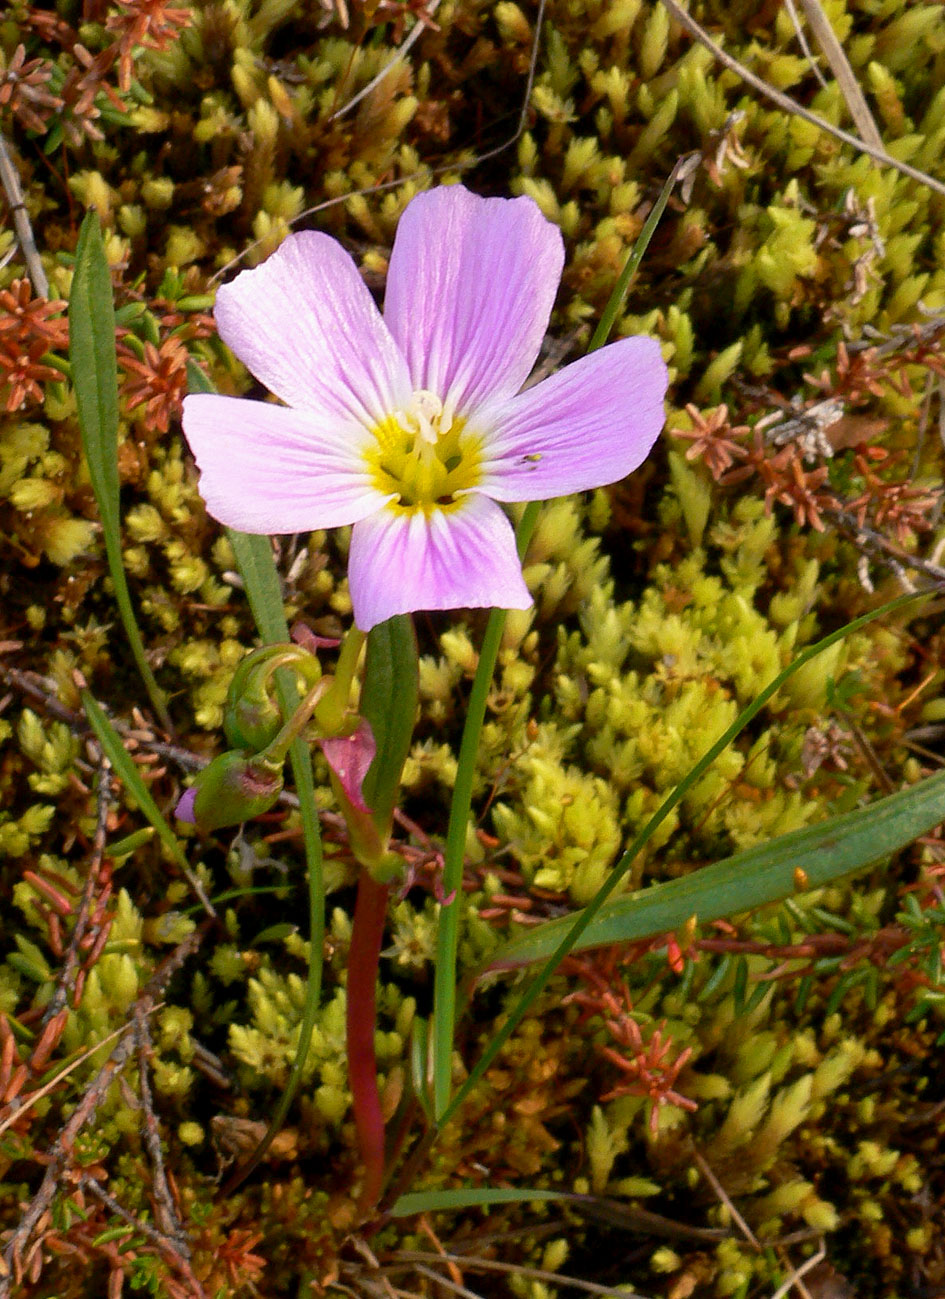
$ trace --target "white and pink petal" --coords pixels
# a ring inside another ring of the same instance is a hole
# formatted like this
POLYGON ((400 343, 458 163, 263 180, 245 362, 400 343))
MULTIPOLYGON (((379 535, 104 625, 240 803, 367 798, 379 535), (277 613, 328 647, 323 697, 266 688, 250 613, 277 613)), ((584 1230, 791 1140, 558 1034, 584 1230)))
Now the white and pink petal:
POLYGON ((506 502, 547 499, 602 486, 620 480, 638 467, 651 449, 665 421, 664 402, 668 376, 657 341, 644 337, 622 339, 582 358, 512 399, 477 412, 474 423, 483 433, 483 478, 477 489, 496 500, 506 502))
POLYGON ((319 232, 308 231, 289 236, 261 266, 243 272, 218 290, 214 314, 220 336, 259 381, 289 406, 373 424, 408 401, 411 390, 406 363, 352 259, 336 240, 319 232))
POLYGON ((473 493, 448 510, 407 513, 390 506, 354 525, 349 554, 349 585, 356 625, 365 632, 394 615, 411 612, 474 607, 527 608, 533 603, 523 579, 512 527, 500 507, 483 496, 473 493))
POLYGON ((200 472, 199 489, 209 513, 223 524, 249 533, 278 534, 352 524, 381 508, 389 499, 372 485, 366 463, 359 449, 370 436, 364 427, 324 416, 267 403, 210 394, 194 394, 184 399, 183 428, 200 472))
POLYGON ((560 231, 543 217, 537 205, 530 198, 484 198, 456 185, 424 192, 411 201, 400 220, 390 260, 384 311, 385 319, 407 360, 414 389, 430 390, 464 415, 489 398, 506 398, 519 390, 534 366, 547 326, 563 267, 564 251, 560 231))

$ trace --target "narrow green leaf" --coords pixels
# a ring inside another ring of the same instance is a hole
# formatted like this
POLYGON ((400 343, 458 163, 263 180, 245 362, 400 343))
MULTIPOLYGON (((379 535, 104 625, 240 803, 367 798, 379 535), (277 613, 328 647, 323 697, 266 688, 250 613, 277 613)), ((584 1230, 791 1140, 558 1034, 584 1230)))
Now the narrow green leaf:
POLYGON ((155 802, 135 763, 127 751, 121 738, 104 712, 89 691, 83 690, 80 696, 90 725, 96 736, 115 773, 138 804, 139 808, 156 832, 166 848, 189 878, 192 872, 181 843, 155 802))
POLYGON ((390 1211, 392 1217, 405 1217, 425 1212, 447 1211, 477 1206, 486 1207, 495 1204, 522 1203, 541 1201, 569 1200, 574 1197, 565 1192, 522 1188, 498 1188, 479 1187, 424 1191, 405 1194, 397 1199, 390 1211))
POLYGON ((685 161, 681 158, 673 168, 648 216, 616 282, 587 349, 590 353, 606 343, 615 323, 633 277, 640 265, 661 218, 685 161))
MULTIPOLYGON (((931 830, 945 818, 945 775, 944 771, 863 808, 786 835, 684 876, 608 902, 580 937, 573 950, 647 938, 678 929, 694 916, 701 923, 749 911, 790 897, 798 891, 794 872, 803 870, 811 888, 818 888, 873 865, 931 830)), ((546 960, 574 922, 573 917, 563 917, 535 927, 505 944, 491 960, 489 969, 511 968, 546 960)))
POLYGON ((268 644, 289 641, 289 632, 284 613, 282 585, 275 564, 269 536, 247 534, 228 528, 225 533, 233 549, 239 571, 242 577, 248 602, 262 640, 268 644))
POLYGON ((364 781, 363 796, 382 835, 389 833, 403 769, 413 735, 419 691, 417 643, 412 620, 408 615, 399 615, 375 626, 368 636, 360 710, 371 726, 378 751, 364 781))
MULTIPOLYGON (((462 881, 467 829, 470 814, 480 738, 485 716, 486 704, 506 622, 506 610, 493 609, 490 613, 468 702, 451 802, 444 859, 442 887, 447 901, 440 907, 434 973, 434 1004, 431 1026, 434 1104, 437 1117, 441 1116, 449 1103, 456 1012, 457 970, 460 916, 459 897, 462 881)), ((531 502, 526 507, 516 531, 516 544, 519 557, 523 559, 536 525, 541 507, 540 502, 531 502)))
POLYGON ((75 265, 69 303, 69 333, 70 357, 85 448, 103 527, 117 535, 119 524, 119 478, 117 461, 118 413, 118 386, 115 344, 115 323, 111 280, 97 215, 90 211, 83 221, 76 250, 75 265))
POLYGON ((430 1091, 428 1071, 429 1063, 429 1023, 423 1016, 416 1015, 411 1026, 409 1049, 411 1081, 414 1094, 428 1120, 432 1123, 434 1118, 432 1099, 430 1091))
POLYGON ((69 302, 70 363, 76 396, 78 421, 91 481, 102 523, 107 560, 121 620, 139 673, 160 723, 167 731, 172 729, 164 697, 148 664, 133 608, 123 565, 121 546, 118 459, 118 391, 114 312, 111 280, 97 215, 90 211, 83 221, 76 251, 75 266, 69 302))
POLYGON ((197 363, 191 356, 186 363, 186 370, 189 394, 215 394, 216 389, 202 368, 197 363))

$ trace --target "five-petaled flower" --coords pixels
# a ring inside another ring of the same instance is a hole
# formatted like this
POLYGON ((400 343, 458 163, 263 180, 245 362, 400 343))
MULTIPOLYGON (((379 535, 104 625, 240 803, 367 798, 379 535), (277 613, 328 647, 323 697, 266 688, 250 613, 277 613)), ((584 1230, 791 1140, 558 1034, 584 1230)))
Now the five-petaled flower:
POLYGON ((214 314, 222 340, 286 406, 207 394, 185 398, 183 426, 201 472, 200 489, 211 515, 229 526, 256 534, 286 533, 352 524, 349 582, 355 621, 363 631, 398 613, 468 607, 526 608, 531 604, 503 503, 543 499, 601 486, 625 477, 643 461, 662 427, 667 374, 655 339, 627 337, 583 358, 531 388, 521 391, 539 353, 563 266, 563 239, 530 199, 483 198, 455 185, 418 195, 400 220, 390 261, 383 318, 349 255, 334 239, 313 231, 289 236, 271 258, 219 290, 214 314))

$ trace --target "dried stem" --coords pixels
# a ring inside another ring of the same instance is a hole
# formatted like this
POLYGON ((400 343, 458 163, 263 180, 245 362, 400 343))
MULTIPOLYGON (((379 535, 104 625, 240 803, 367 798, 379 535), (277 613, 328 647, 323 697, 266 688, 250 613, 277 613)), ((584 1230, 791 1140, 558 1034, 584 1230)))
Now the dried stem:
POLYGON ((51 998, 43 1013, 42 1024, 49 1022, 65 1005, 70 993, 73 977, 80 963, 80 947, 89 929, 92 900, 98 885, 104 861, 108 814, 112 795, 111 768, 106 757, 100 753, 99 757, 96 825, 91 858, 72 933, 65 955, 64 962, 51 998))
POLYGON ((421 35, 428 22, 434 15, 441 0, 431 0, 421 16, 417 18, 415 25, 391 58, 370 82, 359 91, 345 104, 326 119, 329 123, 337 120, 344 116, 373 91, 386 77, 399 61, 403 59, 421 35))
POLYGON ((840 88, 850 114, 863 141, 878 149, 883 150, 883 140, 843 48, 818 0, 799 0, 812 32, 822 51, 840 88))
POLYGON ((176 1249, 187 1259, 190 1254, 189 1246, 172 1197, 165 1173, 159 1128, 150 1086, 150 1057, 152 1046, 147 1018, 140 1008, 136 1008, 134 1016, 134 1026, 139 1074, 139 1092, 144 1119, 144 1139, 151 1159, 156 1218, 161 1231, 174 1242, 176 1249))
POLYGON ((179 1254, 180 1244, 175 1237, 170 1238, 144 1221, 136 1217, 127 1210, 93 1178, 89 1176, 83 1176, 79 1182, 79 1186, 99 1200, 112 1214, 128 1224, 135 1233, 139 1233, 153 1243, 167 1261, 179 1271, 190 1288, 194 1299, 206 1299, 205 1291, 193 1273, 186 1258, 179 1254))
POLYGON ((6 195, 23 258, 36 296, 49 299, 49 286, 35 241, 19 178, 4 137, 0 131, 0 180, 6 195))

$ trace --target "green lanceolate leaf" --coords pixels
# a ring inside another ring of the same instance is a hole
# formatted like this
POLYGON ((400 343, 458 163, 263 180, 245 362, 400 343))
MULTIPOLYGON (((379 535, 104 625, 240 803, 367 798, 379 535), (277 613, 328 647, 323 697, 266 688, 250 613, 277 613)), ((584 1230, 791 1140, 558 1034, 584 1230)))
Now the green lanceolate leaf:
POLYGON ((523 1203, 542 1201, 569 1200, 573 1197, 567 1193, 552 1190, 507 1188, 470 1187, 409 1193, 398 1198, 389 1212, 394 1217, 406 1217, 423 1212, 450 1211, 473 1206, 487 1207, 494 1204, 523 1203))
POLYGON ((228 528, 225 533, 232 547, 243 582, 248 602, 258 629, 264 642, 277 644, 289 640, 289 632, 284 611, 282 586, 273 556, 269 536, 247 534, 228 528))
POLYGON ((368 637, 360 709, 371 727, 377 747, 377 753, 363 784, 364 799, 382 836, 389 833, 403 768, 413 735, 418 698, 418 659, 416 639, 412 619, 406 615, 398 615, 374 627, 368 637))
MULTIPOLYGON (((863 808, 773 840, 680 878, 607 902, 575 944, 573 950, 648 938, 677 929, 693 917, 700 923, 734 915, 788 898, 798 890, 798 871, 806 878, 806 887, 818 888, 872 865, 905 846, 945 819, 945 776, 943 772, 863 808)), ((506 944, 490 959, 489 970, 506 969, 542 961, 550 957, 575 921, 571 916, 542 924, 506 944)))
POLYGON ((83 221, 76 251, 75 267, 69 302, 69 339, 70 359, 81 437, 102 524, 107 560, 120 616, 139 672, 162 727, 172 729, 165 700, 146 659, 129 592, 121 552, 118 458, 118 392, 114 310, 111 280, 97 215, 91 211, 83 221))
POLYGON ((69 350, 84 445, 103 527, 116 535, 119 525, 118 422, 118 390, 114 311, 111 281, 97 216, 90 212, 83 222, 76 250, 75 267, 69 302, 69 350))

